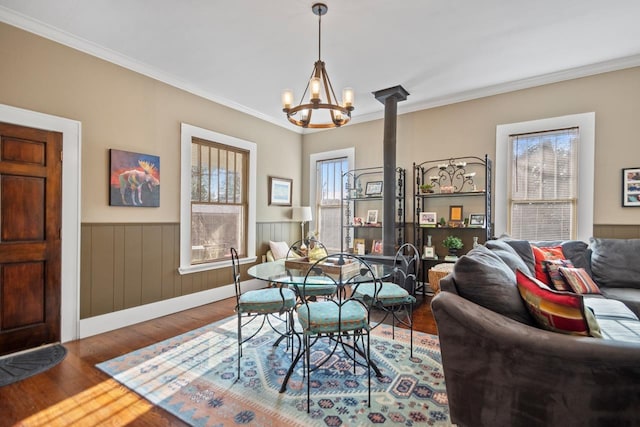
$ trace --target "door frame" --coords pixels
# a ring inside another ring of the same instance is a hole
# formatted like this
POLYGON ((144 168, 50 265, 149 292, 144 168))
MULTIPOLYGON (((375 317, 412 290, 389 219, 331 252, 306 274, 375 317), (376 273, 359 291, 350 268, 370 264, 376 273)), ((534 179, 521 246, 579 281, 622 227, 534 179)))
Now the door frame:
POLYGON ((63 133, 62 194, 61 287, 61 342, 66 342, 80 338, 79 333, 79 297, 80 275, 80 256, 81 170, 81 122, 69 119, 0 104, 0 121, 23 126, 59 132, 63 133))

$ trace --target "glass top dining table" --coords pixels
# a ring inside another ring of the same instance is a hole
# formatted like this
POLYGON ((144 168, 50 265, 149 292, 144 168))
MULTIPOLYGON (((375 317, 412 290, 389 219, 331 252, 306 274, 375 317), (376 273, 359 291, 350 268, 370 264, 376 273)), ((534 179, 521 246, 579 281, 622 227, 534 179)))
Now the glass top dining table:
MULTIPOLYGON (((298 265, 294 262, 285 263, 285 259, 280 259, 275 261, 257 264, 248 269, 248 274, 255 278, 270 282, 292 285, 299 285, 305 283, 305 278, 310 264, 302 264, 298 265)), ((379 262, 367 262, 376 279, 380 280, 389 277, 393 272, 394 267, 390 265, 379 262)), ((307 285, 336 284, 331 278, 324 276, 307 277, 307 285)), ((360 276, 357 275, 349 281, 352 282, 365 282, 373 280, 370 275, 360 276)), ((358 270, 357 266, 349 266, 347 271, 351 272, 350 277, 358 270)))

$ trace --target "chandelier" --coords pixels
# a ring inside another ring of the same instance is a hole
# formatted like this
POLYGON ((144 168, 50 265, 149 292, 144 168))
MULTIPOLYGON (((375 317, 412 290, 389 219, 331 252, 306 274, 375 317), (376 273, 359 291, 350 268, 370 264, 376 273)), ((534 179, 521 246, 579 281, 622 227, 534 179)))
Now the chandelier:
POLYGON ((351 118, 351 112, 353 108, 354 94, 352 88, 345 88, 343 92, 342 105, 338 102, 325 67, 325 63, 321 59, 321 17, 327 13, 328 7, 321 3, 317 3, 312 6, 313 13, 318 16, 318 59, 315 63, 312 74, 298 105, 292 107, 293 101, 293 92, 288 89, 283 92, 282 97, 283 110, 291 123, 304 128, 330 128, 339 127, 349 122, 351 118), (308 91, 309 95, 309 103, 303 103, 308 91), (312 116, 315 111, 315 122, 312 122, 312 116))

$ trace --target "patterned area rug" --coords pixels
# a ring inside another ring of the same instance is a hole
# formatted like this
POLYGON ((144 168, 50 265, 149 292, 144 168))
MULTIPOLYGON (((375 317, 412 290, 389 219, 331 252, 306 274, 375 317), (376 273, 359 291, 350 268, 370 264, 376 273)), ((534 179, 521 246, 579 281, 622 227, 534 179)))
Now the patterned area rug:
MULTIPOLYGON (((383 325, 375 329, 371 339, 371 354, 384 376, 378 379, 372 371, 372 408, 367 407, 367 372, 359 367, 354 375, 353 362, 339 349, 321 368, 311 374, 312 382, 310 414, 307 414, 306 385, 301 360, 290 379, 285 393, 278 392, 292 359, 285 342, 273 348, 277 335, 268 327, 243 346, 241 379, 236 382, 237 366, 236 316, 96 365, 103 371, 152 402, 193 426, 224 426, 241 425, 264 426, 361 426, 375 424, 398 426, 450 426, 448 404, 437 336, 414 332, 414 358, 409 358, 408 331, 396 328, 395 340, 391 340, 391 328, 383 325)), ((330 354, 327 343, 317 342, 312 348, 312 362, 324 359, 330 354)))
POLYGON ((40 347, 31 350, 0 358, 0 386, 8 385, 21 380, 43 372, 60 363, 65 357, 67 353, 66 348, 59 344, 54 344, 40 347))

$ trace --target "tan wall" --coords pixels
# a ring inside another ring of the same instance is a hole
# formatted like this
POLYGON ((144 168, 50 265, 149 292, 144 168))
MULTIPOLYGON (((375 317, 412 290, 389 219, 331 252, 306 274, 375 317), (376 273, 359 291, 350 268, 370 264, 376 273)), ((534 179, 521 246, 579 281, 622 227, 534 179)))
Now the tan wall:
MULTIPOLYGON (((595 192, 594 223, 599 224, 640 224, 640 208, 621 208, 621 168, 640 166, 640 143, 637 137, 637 122, 640 115, 640 68, 633 68, 484 98, 398 116, 397 139, 397 165, 410 170, 413 162, 470 155, 481 157, 486 153, 495 160, 495 138, 497 125, 593 111, 596 115, 595 192)), ((382 165, 383 120, 377 120, 330 131, 310 134, 303 136, 303 171, 308 170, 309 155, 313 153, 354 146, 356 150, 356 167, 362 167, 382 165)), ((412 219, 412 206, 408 205, 408 220, 412 219)), ((303 176, 304 185, 309 185, 306 172, 303 176)), ((410 93, 412 87, 405 87, 410 93)), ((407 195, 412 194, 409 187, 407 195)), ((381 111, 385 108, 380 104, 381 111)))
POLYGON ((180 123, 184 122, 217 132, 254 142, 258 146, 257 221, 276 221, 290 218, 290 208, 272 207, 267 204, 268 174, 294 179, 293 205, 299 204, 301 189, 301 135, 220 105, 118 66, 10 26, 0 23, 0 103, 35 111, 82 121, 82 222, 175 222, 179 221, 180 147, 180 123), (108 148, 159 155, 161 160, 161 207, 140 209, 108 206, 108 148))

